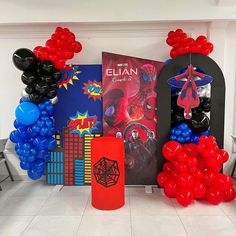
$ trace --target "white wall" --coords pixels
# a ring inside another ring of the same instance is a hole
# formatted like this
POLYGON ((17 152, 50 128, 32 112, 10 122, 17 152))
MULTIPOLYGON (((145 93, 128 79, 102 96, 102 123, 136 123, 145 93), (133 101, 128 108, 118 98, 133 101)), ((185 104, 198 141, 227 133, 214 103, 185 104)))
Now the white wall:
MULTIPOLYGON (((236 22, 229 23, 226 19, 236 19, 236 11, 235 6, 223 7, 217 6, 214 1, 204 0, 204 8, 201 0, 196 5, 194 1, 173 1, 172 8, 166 3, 171 1, 136 1, 135 5, 133 1, 126 1, 124 5, 120 0, 118 5, 104 0, 100 1, 100 5, 89 4, 91 1, 70 1, 68 6, 63 5, 61 1, 40 1, 40 6, 36 6, 37 2, 24 0, 21 1, 11 0, 0 2, 0 63, 1 67, 0 86, 0 138, 7 137, 13 128, 14 112, 20 98, 20 94, 24 86, 20 79, 21 73, 12 65, 12 55, 15 49, 25 47, 32 49, 37 45, 42 45, 50 35, 55 27, 59 25, 69 27, 77 36, 83 45, 83 52, 74 58, 72 62, 83 64, 88 63, 101 63, 101 52, 106 51, 163 61, 167 59, 170 48, 165 43, 166 35, 170 29, 183 28, 186 32, 194 37, 205 33, 215 46, 214 52, 211 56, 220 65, 224 72, 226 80, 226 106, 225 129, 225 147, 232 154, 233 144, 230 136, 234 131, 234 105, 235 77, 236 65, 235 67, 236 49, 235 45, 236 33, 236 22), (192 20, 191 22, 182 21, 176 22, 163 20, 175 20, 173 19, 192 20), (57 13, 52 13, 52 8, 54 3, 57 13), (214 13, 210 11, 206 14, 207 9, 214 9, 214 13), (58 21, 62 21, 65 23, 54 23, 58 21), (26 11, 31 10, 31 13, 26 13, 26 11), (212 19, 217 19, 217 21, 212 21, 212 19), (149 4, 142 5, 144 2, 149 4), (180 2, 176 6, 176 2, 180 2), (197 13, 201 10, 201 14, 197 13), (201 21, 196 22, 197 19, 201 21)), ((18 169, 18 161, 12 154, 9 157, 14 169, 15 174, 25 175, 25 172, 18 169)), ((226 165, 226 170, 230 170, 232 162, 226 165)), ((0 175, 5 172, 0 168, 0 175)))

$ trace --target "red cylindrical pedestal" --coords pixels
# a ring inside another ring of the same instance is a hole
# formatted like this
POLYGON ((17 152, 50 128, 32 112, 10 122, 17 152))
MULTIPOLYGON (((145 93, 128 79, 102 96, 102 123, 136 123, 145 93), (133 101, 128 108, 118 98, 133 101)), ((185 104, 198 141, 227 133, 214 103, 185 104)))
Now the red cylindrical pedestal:
POLYGON ((91 164, 92 166, 91 171, 92 181, 91 185, 92 193, 92 205, 96 208, 102 210, 111 210, 119 208, 124 205, 124 141, 122 138, 108 137, 102 137, 98 138, 92 139, 91 144, 91 164))

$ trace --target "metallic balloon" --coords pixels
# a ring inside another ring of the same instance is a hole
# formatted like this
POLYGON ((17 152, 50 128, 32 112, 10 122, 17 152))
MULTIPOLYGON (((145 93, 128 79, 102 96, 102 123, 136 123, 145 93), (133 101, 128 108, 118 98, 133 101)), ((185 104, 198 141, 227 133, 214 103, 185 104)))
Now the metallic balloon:
POLYGON ((28 101, 29 99, 29 95, 25 90, 24 88, 21 93, 21 97, 22 101, 28 101))
POLYGON ((58 97, 56 95, 54 98, 50 99, 50 100, 52 104, 56 104, 58 101, 58 97))

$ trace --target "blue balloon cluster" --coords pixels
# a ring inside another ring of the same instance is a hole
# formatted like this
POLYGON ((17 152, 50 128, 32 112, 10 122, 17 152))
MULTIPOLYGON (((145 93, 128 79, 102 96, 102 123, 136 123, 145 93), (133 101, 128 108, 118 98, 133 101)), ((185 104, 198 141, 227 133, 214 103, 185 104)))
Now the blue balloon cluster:
POLYGON ((205 136, 210 136, 210 130, 207 130, 207 131, 200 133, 196 134, 192 134, 191 137, 190 142, 193 143, 198 144, 200 137, 204 135, 205 136))
POLYGON ((204 132, 196 134, 195 135, 186 123, 182 123, 175 126, 175 127, 171 129, 171 133, 170 140, 176 141, 182 144, 193 143, 197 144, 199 140, 200 137, 204 135, 207 136, 211 135, 210 134, 210 130, 208 130, 204 132))
POLYGON ((171 133, 170 140, 176 141, 182 144, 187 143, 189 143, 191 138, 192 130, 190 129, 186 123, 182 123, 175 126, 175 127, 171 129, 171 133))
POLYGON ((29 102, 21 102, 16 109, 16 119, 14 122, 14 127, 17 129, 10 133, 10 140, 15 143, 15 150, 20 160, 20 167, 23 169, 28 171, 28 175, 31 179, 35 180, 41 178, 45 173, 46 164, 50 157, 49 154, 49 150, 56 148, 56 141, 53 135, 55 134, 54 121, 52 117, 54 112, 53 106, 49 100, 45 100, 45 101, 37 105, 33 103, 29 102))

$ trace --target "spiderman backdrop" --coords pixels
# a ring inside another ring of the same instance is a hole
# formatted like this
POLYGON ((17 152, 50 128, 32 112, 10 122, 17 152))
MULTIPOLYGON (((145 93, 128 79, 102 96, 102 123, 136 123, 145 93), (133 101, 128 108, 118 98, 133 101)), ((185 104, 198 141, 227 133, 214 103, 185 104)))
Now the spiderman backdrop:
POLYGON ((144 185, 155 184, 156 179, 157 165, 156 144, 158 135, 156 131, 157 129, 157 115, 156 84, 159 73, 164 63, 155 61, 114 54, 108 53, 103 53, 102 57, 103 71, 103 130, 104 136, 110 136, 123 137, 125 141, 125 154, 126 184, 133 185, 144 185))

